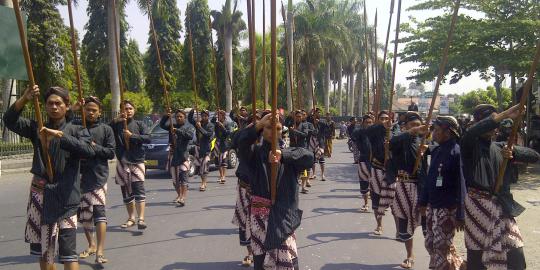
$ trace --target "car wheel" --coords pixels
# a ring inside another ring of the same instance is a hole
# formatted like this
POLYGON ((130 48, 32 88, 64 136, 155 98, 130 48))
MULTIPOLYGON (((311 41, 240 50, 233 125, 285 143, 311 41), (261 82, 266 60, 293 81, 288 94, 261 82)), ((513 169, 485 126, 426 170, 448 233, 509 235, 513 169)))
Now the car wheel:
POLYGON ((195 160, 193 156, 189 155, 191 156, 189 156, 190 164, 192 164, 192 166, 190 166, 189 173, 188 171, 189 177, 193 177, 195 174, 196 170, 196 166, 194 165, 193 165, 195 160))
POLYGON ((234 150, 230 150, 229 152, 228 163, 228 169, 232 169, 236 168, 236 167, 238 163, 238 158, 236 152, 234 150))

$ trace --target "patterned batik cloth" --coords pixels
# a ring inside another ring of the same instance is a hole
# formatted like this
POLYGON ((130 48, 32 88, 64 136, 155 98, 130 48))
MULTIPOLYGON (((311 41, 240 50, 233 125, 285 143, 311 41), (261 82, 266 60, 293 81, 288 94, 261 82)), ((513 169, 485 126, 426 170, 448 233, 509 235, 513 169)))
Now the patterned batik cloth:
POLYGON ((482 262, 489 270, 500 270, 507 269, 507 252, 513 249, 523 247, 524 245, 520 231, 514 218, 504 215, 502 208, 497 199, 481 191, 470 189, 465 199, 465 243, 468 250, 483 251, 482 258, 482 262))
MULTIPOLYGON (((415 183, 399 181, 395 183, 395 197, 391 206, 392 211, 393 215, 399 218, 407 221, 407 231, 408 237, 412 237, 416 228, 421 225, 421 216, 418 210, 418 199, 417 184, 415 183)), ((407 238, 402 240, 408 240, 407 238)))
POLYGON ((314 162, 324 164, 324 149, 320 147, 320 145, 318 140, 316 137, 312 136, 310 139, 309 144, 309 150, 311 150, 314 154, 315 158, 314 162))
POLYGON ((100 220, 95 218, 93 213, 94 209, 94 206, 100 205, 101 206, 106 206, 107 183, 103 186, 90 192, 84 193, 81 196, 81 203, 79 207, 79 212, 78 214, 79 222, 81 222, 86 230, 90 230, 93 229, 95 223, 100 222, 106 222, 106 220, 100 220))
POLYGON ((249 187, 243 182, 239 180, 237 187, 237 196, 235 210, 232 222, 234 225, 238 226, 241 232, 245 232, 245 236, 246 242, 240 244, 244 245, 249 244, 250 234, 251 234, 250 229, 250 207, 251 203, 249 187))
POLYGON ((430 255, 430 259, 429 268, 439 270, 459 270, 463 262, 463 260, 455 248, 453 241, 456 230, 455 226, 456 216, 456 209, 441 208, 437 209, 433 209, 429 206, 427 213, 427 232, 425 238, 425 245, 426 249, 430 255))
MULTIPOLYGON (((57 253, 56 244, 57 244, 59 229, 77 229, 77 216, 75 215, 52 224, 42 224, 43 210, 43 188, 47 180, 34 176, 27 206, 27 221, 25 231, 25 242, 32 244, 41 244, 41 254, 30 254, 45 259, 48 264, 53 264, 57 253)), ((66 258, 59 258, 65 262, 78 260, 77 256, 66 258)))
POLYGON ((122 161, 117 161, 115 183, 121 186, 126 186, 131 194, 131 183, 140 181, 145 182, 145 167, 144 163, 139 163, 135 164, 122 161))
POLYGON ((264 265, 264 270, 294 270, 293 260, 298 257, 295 234, 290 235, 279 248, 271 250, 267 250, 264 248, 264 244, 266 237, 271 201, 265 198, 254 196, 252 196, 251 212, 250 216, 251 228, 251 245, 254 255, 257 256, 265 254, 264 265))
POLYGON ((176 189, 180 188, 182 186, 188 186, 188 178, 189 176, 187 172, 189 172, 191 166, 191 162, 187 159, 185 162, 177 166, 171 166, 169 170, 169 171, 172 176, 173 187, 176 189))
POLYGON ((200 147, 196 145, 195 149, 195 153, 194 158, 195 158, 194 163, 193 165, 199 167, 199 171, 196 173, 200 176, 207 175, 209 171, 209 166, 208 164, 210 160, 210 156, 209 153, 203 156, 201 156, 200 151, 200 147))
POLYGON ((218 144, 216 144, 214 148, 215 154, 218 158, 218 163, 217 165, 221 167, 226 167, 229 165, 227 164, 229 151, 223 151, 221 150, 221 146, 218 144))
POLYGON ((379 203, 377 208, 373 209, 378 217, 385 216, 385 210, 389 208, 392 203, 394 199, 395 193, 395 183, 389 185, 384 181, 385 175, 384 171, 376 168, 372 168, 371 175, 369 179, 370 187, 372 192, 376 194, 380 197, 379 203))
POLYGON ((371 170, 367 163, 365 162, 358 162, 358 172, 359 180, 361 183, 361 194, 366 194, 369 190, 369 180, 371 176, 371 170))

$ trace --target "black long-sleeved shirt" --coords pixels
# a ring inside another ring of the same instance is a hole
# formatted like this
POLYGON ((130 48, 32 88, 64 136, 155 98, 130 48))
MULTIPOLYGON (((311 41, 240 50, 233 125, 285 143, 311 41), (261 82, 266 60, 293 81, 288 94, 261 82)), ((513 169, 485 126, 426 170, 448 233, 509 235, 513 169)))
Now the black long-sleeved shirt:
POLYGON ((464 199, 466 195, 465 178, 463 175, 460 146, 456 140, 453 139, 441 144, 431 151, 431 163, 425 181, 425 186, 419 199, 419 206, 425 206, 430 205, 431 208, 439 209, 442 208, 457 208, 456 218, 460 220, 464 220, 464 199), (437 188, 437 177, 442 176, 442 185, 437 188))
POLYGON ((361 133, 368 137, 370 144, 371 144, 372 164, 380 164, 384 163, 385 150, 384 149, 384 144, 386 137, 386 128, 381 124, 376 124, 369 127, 360 130, 361 133))
MULTIPOLYGON (((501 150, 505 143, 497 143, 482 137, 482 135, 495 129, 500 125, 492 117, 488 117, 473 125, 467 129, 462 138, 461 143, 461 150, 463 165, 463 171, 465 178, 467 187, 478 189, 485 192, 494 193, 499 167, 503 159, 501 150)), ((497 198, 501 204, 505 213, 510 216, 516 217, 524 211, 524 208, 515 201, 510 191, 510 185, 514 180, 511 168, 506 170, 503 180, 503 184, 497 198)), ((514 162, 519 162, 532 163, 537 162, 540 156, 536 151, 528 148, 518 146, 514 146, 513 153, 513 159, 509 161, 508 166, 515 166, 514 162)))
MULTIPOLYGON (((426 173, 427 164, 425 154, 422 158, 418 169, 415 176, 413 173, 414 167, 416 160, 420 142, 420 138, 409 133, 405 132, 391 138, 390 143, 391 160, 387 168, 387 174, 386 181, 389 183, 393 183, 398 174, 399 171, 404 171, 411 177, 417 178, 418 197, 420 195, 424 184, 424 180, 426 173)), ((383 161, 384 159, 384 152, 383 154, 383 161)))
POLYGON ((196 125, 196 122, 194 118, 194 110, 191 110, 188 116, 188 121, 195 127, 196 137, 197 138, 196 143, 199 147, 199 154, 204 156, 210 152, 211 148, 211 142, 214 136, 214 125, 210 121, 205 124, 201 122, 201 126, 199 129, 196 125))
POLYGON ((93 145, 96 154, 94 159, 86 159, 81 161, 81 191, 84 193, 103 187, 107 182, 109 174, 108 160, 112 160, 115 156, 115 144, 114 133, 111 127, 102 123, 92 123, 88 122, 87 128, 95 145, 93 145))
POLYGON ((225 121, 226 122, 222 123, 223 127, 221 125, 217 123, 217 119, 213 117, 212 122, 213 126, 214 124, 215 130, 215 136, 217 140, 217 144, 222 152, 229 150, 231 145, 230 141, 232 134, 234 130, 233 124, 234 123, 225 121))
MULTIPOLYGON (((189 155, 188 148, 190 140, 193 138, 194 132, 193 128, 190 126, 185 124, 179 125, 181 124, 174 124, 175 132, 174 136, 176 140, 175 142, 171 164, 173 166, 177 166, 182 164, 188 159, 189 155)), ((170 123, 168 115, 164 115, 160 121, 160 127, 165 130, 170 131, 170 123)))
POLYGON ((232 120, 237 123, 238 127, 238 129, 244 129, 248 124, 249 126, 250 122, 249 117, 243 117, 238 114, 234 113, 234 111, 231 111, 229 115, 232 120))
MULTIPOLYGON (((298 147, 292 147, 287 149, 282 149, 281 161, 278 165, 277 191, 275 204, 271 206, 265 242, 265 248, 269 250, 277 248, 299 227, 301 221, 302 211, 298 209, 298 188, 297 179, 300 172, 311 167, 314 161, 314 154, 304 148, 298 147)), ((240 131, 238 135, 239 139, 243 143, 239 145, 239 157, 243 160, 253 174, 251 181, 251 185, 252 195, 262 197, 267 199, 271 199, 270 186, 270 164, 268 161, 268 156, 271 148, 269 143, 264 141, 262 145, 253 145, 259 137, 255 127, 251 127, 240 131)))
POLYGON ((362 131, 363 127, 357 127, 352 133, 351 138, 356 145, 359 153, 359 161, 362 162, 370 162, 372 153, 371 146, 369 139, 366 134, 362 131))
MULTIPOLYGON (((301 122, 293 129, 289 128, 289 132, 290 144, 291 147, 300 147, 307 148, 307 139, 310 131, 309 128, 308 124, 305 122, 301 122)), ((294 122, 293 125, 295 125, 294 122)))
POLYGON ((135 120, 131 118, 127 120, 127 128, 132 134, 129 140, 129 150, 126 149, 124 131, 124 121, 114 122, 116 121, 111 122, 110 125, 112 128, 115 136, 116 146, 116 156, 119 161, 127 162, 137 164, 145 162, 145 151, 143 144, 151 143, 149 132, 147 127, 140 121, 135 120))
POLYGON ((319 120, 316 124, 313 118, 311 118, 309 122, 311 125, 312 130, 310 136, 310 141, 313 136, 316 139, 320 147, 324 148, 326 144, 326 142, 328 126, 325 120, 319 120))
POLYGON ((38 125, 36 121, 21 117, 21 111, 16 111, 14 104, 6 112, 4 116, 4 121, 7 128, 21 136, 30 139, 33 145, 34 151, 31 173, 41 178, 49 180, 44 189, 43 214, 43 222, 46 224, 51 224, 68 217, 75 215, 80 203, 80 160, 84 158, 89 159, 94 158, 96 153, 90 142, 90 135, 87 130, 79 126, 63 121, 59 126, 55 127, 50 123, 46 123, 45 127, 59 130, 63 132, 62 138, 54 138, 50 143, 48 151, 53 169, 53 180, 48 179, 46 166, 42 154, 42 148, 39 135, 38 125))

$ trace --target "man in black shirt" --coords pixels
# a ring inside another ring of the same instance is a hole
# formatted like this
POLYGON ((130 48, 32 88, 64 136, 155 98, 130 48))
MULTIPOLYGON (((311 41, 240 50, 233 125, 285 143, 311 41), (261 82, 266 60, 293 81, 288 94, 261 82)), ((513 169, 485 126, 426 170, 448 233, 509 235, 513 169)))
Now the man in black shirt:
POLYGON ((325 159, 324 152, 326 140, 326 130, 328 129, 326 121, 320 119, 320 115, 321 109, 317 108, 313 110, 312 115, 308 118, 308 122, 311 126, 311 131, 308 142, 308 148, 313 152, 315 157, 315 161, 313 165, 311 175, 309 179, 316 179, 316 164, 319 163, 321 170, 321 181, 326 181, 325 176, 325 159))
POLYGON ((226 121, 225 115, 225 111, 221 110, 217 112, 217 119, 215 116, 212 120, 213 125, 214 123, 215 128, 216 144, 214 150, 218 158, 218 162, 219 170, 220 177, 218 181, 221 184, 225 184, 226 171, 228 166, 228 155, 230 147, 230 141, 231 135, 234 129, 231 122, 226 121))
POLYGON ((302 147, 291 147, 287 149, 277 150, 274 156, 271 149, 271 142, 272 132, 281 133, 281 123, 276 124, 277 130, 273 130, 271 114, 267 114, 253 126, 240 131, 238 140, 242 142, 239 146, 239 157, 245 161, 250 171, 254 174, 251 180, 251 205, 250 218, 252 239, 251 243, 254 254, 254 270, 273 269, 299 269, 296 244, 294 232, 300 226, 302 211, 298 209, 298 190, 297 177, 300 172, 311 167, 314 159, 313 153, 302 147), (272 162, 278 166, 276 201, 272 205, 270 187, 270 170, 272 162), (262 132, 263 140, 262 145, 254 145, 262 132))
POLYGON ((66 121, 66 116, 69 112, 69 92, 61 87, 52 87, 45 92, 45 110, 49 119, 40 131, 36 121, 21 117, 21 113, 27 103, 40 95, 40 88, 36 85, 32 88, 28 88, 24 93, 6 112, 3 119, 7 128, 32 142, 34 150, 31 172, 33 176, 27 210, 28 216, 25 233, 25 241, 30 244, 30 254, 39 257, 40 270, 56 269, 54 263, 57 242, 58 246, 59 261, 64 264, 64 269, 69 270, 79 269, 78 258, 76 251, 77 212, 80 201, 80 159, 93 159, 96 153, 90 142, 90 135, 86 129, 66 121), (50 157, 53 175, 49 178, 43 146, 50 157))
POLYGON ((199 166, 198 174, 201 178, 201 185, 199 190, 202 192, 206 191, 207 185, 207 176, 209 171, 208 164, 210 159, 211 143, 214 136, 214 126, 209 120, 209 112, 203 109, 200 113, 200 117, 194 117, 195 110, 191 110, 188 116, 189 122, 195 127, 196 141, 196 145, 194 154, 195 160, 195 166, 199 166))
POLYGON ((333 140, 335 137, 335 133, 336 127, 335 123, 330 115, 330 113, 326 113, 326 120, 327 128, 325 134, 325 156, 329 158, 332 156, 333 144, 333 140))
MULTIPOLYGON (((289 126, 290 143, 290 147, 302 147, 307 149, 307 139, 310 131, 309 127, 307 123, 303 121, 303 111, 297 110, 294 115, 294 123, 289 126)), ((306 173, 300 175, 301 183, 302 188, 301 193, 305 194, 308 193, 308 189, 306 187, 308 178, 306 173)))
POLYGON ((371 163, 370 159, 372 154, 371 151, 371 145, 369 139, 366 135, 362 133, 362 129, 365 129, 373 125, 374 121, 374 116, 370 114, 367 114, 363 116, 362 126, 356 128, 353 132, 351 138, 356 146, 358 153, 358 172, 360 187, 360 192, 363 196, 364 204, 361 209, 362 212, 368 212, 368 206, 369 179, 371 176, 371 163))
POLYGON ((116 153, 117 161, 115 182, 120 185, 124 202, 126 206, 128 217, 127 221, 120 228, 127 228, 135 225, 135 210, 138 216, 137 226, 139 230, 143 230, 147 228, 144 218, 145 214, 145 189, 144 185, 145 177, 145 151, 143 144, 150 143, 150 136, 147 127, 140 121, 134 120, 135 110, 135 106, 133 102, 127 100, 123 101, 124 111, 115 119, 110 124, 114 132, 116 143, 116 153), (124 128, 127 124, 127 129, 124 128))
POLYGON ((92 159, 86 159, 81 161, 81 202, 79 210, 79 221, 83 224, 85 235, 89 244, 88 248, 78 256, 82 259, 86 258, 95 254, 96 257, 95 262, 102 265, 108 261, 104 255, 104 246, 106 231, 107 220, 105 210, 106 206, 107 182, 109 175, 108 161, 113 159, 115 155, 115 144, 114 133, 110 126, 100 122, 100 118, 102 110, 102 104, 97 97, 87 97, 84 101, 83 113, 85 114, 87 123, 87 129, 92 137, 91 145, 95 148, 96 156, 92 159), (94 239, 94 225, 96 230, 97 242, 94 239))
MULTIPOLYGON (((188 149, 189 142, 193 138, 194 132, 190 126, 185 124, 186 116, 185 111, 178 109, 175 113, 175 122, 172 129, 172 140, 170 144, 172 154, 169 168, 173 181, 173 185, 177 193, 177 197, 174 202, 181 207, 185 206, 185 201, 187 194, 188 188, 190 163, 188 149)), ((163 116, 160 122, 160 127, 165 130, 171 132, 171 113, 163 116)))
POLYGON ((515 218, 524 211, 523 207, 513 199, 509 185, 518 179, 514 179, 511 170, 506 170, 500 191, 496 192, 495 188, 501 162, 505 158, 509 159, 508 167, 516 166, 514 162, 523 162, 532 163, 537 162, 540 157, 538 153, 528 148, 516 146, 512 149, 508 149, 504 143, 491 142, 496 130, 504 119, 510 118, 515 120, 519 115, 519 104, 497 115, 494 105, 478 105, 474 111, 474 122, 463 135, 461 143, 461 151, 463 163, 463 170, 467 187, 467 195, 465 199, 465 244, 467 248, 467 269, 509 269, 518 270, 525 269, 526 265, 523 250, 523 240, 516 222, 515 218))

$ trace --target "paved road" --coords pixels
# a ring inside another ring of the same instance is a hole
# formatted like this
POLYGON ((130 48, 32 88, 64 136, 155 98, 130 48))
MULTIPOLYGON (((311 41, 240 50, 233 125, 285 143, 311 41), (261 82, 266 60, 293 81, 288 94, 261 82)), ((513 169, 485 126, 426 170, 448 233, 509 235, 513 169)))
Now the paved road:
MULTIPOLYGON (((123 230, 118 227, 126 218, 119 189, 111 179, 109 188, 108 207, 109 226, 105 253, 110 260, 105 269, 192 270, 225 270, 246 269, 239 266, 239 259, 243 258, 245 251, 238 246, 237 229, 231 223, 235 199, 235 181, 231 177, 226 185, 217 184, 216 172, 211 173, 209 189, 204 193, 198 192, 198 179, 193 179, 186 208, 176 208, 171 202, 175 195, 169 178, 155 171, 150 171, 146 182, 147 194, 147 221, 149 228, 142 234, 134 230, 123 230)), ((359 185, 357 179, 355 165, 351 164, 352 154, 346 151, 346 141, 336 141, 334 157, 327 161, 327 182, 315 181, 310 194, 301 196, 301 207, 304 211, 304 218, 297 234, 301 269, 346 270, 396 269, 405 256, 404 245, 391 239, 396 233, 390 216, 385 217, 385 231, 382 237, 371 236, 371 232, 375 226, 373 215, 360 213, 359 185)), ((33 257, 28 256, 28 246, 24 242, 25 211, 30 177, 29 172, 16 175, 3 176, 0 185, 0 269, 38 269, 33 257)), ((423 247, 421 232, 417 230, 415 246, 417 269, 427 269, 428 256, 423 247)), ((81 232, 78 236, 78 250, 82 251, 86 246, 84 237, 81 232)), ((81 269, 92 269, 93 260, 81 261, 81 269)))

